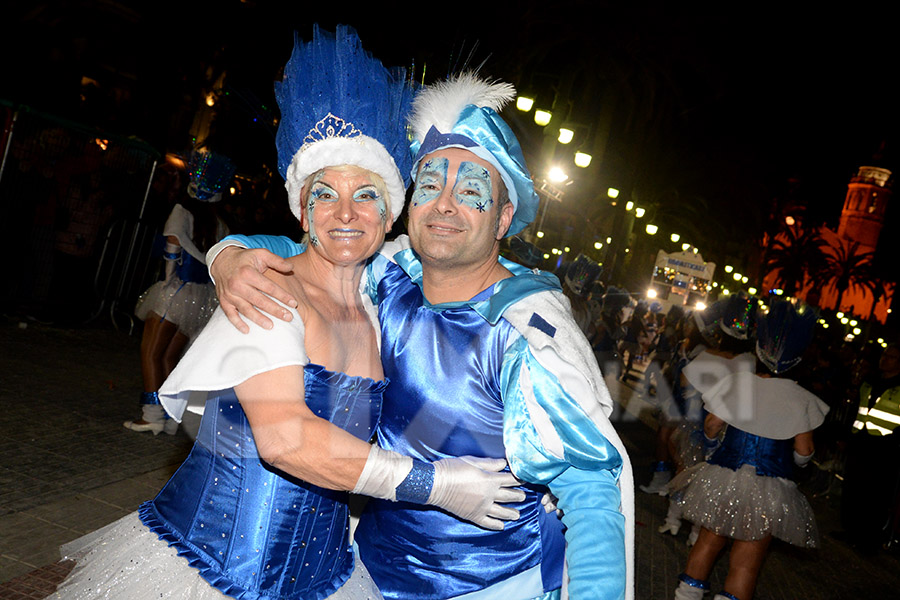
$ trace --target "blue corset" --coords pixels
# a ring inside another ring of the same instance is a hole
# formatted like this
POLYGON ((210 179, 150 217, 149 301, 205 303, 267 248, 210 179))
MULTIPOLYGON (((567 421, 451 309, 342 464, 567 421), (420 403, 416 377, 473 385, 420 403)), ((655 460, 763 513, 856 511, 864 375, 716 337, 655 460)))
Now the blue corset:
MULTIPOLYGON (((322 599, 333 593, 349 578, 353 568, 353 553, 348 541, 348 493, 324 489, 294 478, 261 462, 247 418, 231 389, 208 399, 197 439, 187 459, 153 501, 144 502, 139 511, 144 524, 188 560, 211 585, 227 595, 244 600, 269 599, 322 599)), ((387 383, 328 371, 321 366, 308 364, 303 371, 307 406, 316 414, 361 439, 369 441, 379 417, 382 393, 387 383)))
MULTIPOLYGON (((385 392, 384 405, 378 432, 380 446, 427 461, 456 456, 505 457, 503 438, 503 404, 500 391, 501 362, 511 336, 518 336, 505 319, 493 326, 464 303, 425 307, 421 291, 397 265, 391 265, 379 285, 383 365, 391 384, 385 392)), ((503 531, 488 531, 433 507, 370 499, 355 535, 362 559, 385 598, 416 598, 420 600, 452 597, 478 590, 540 565, 542 580, 552 589, 560 587, 565 543, 560 519, 544 511, 539 501, 546 487, 524 486, 526 501, 510 505, 520 511, 520 519, 506 523, 503 531)), ((541 589, 528 597, 541 596, 541 589)))
POLYGON ((186 250, 182 250, 179 261, 176 265, 175 271, 178 277, 184 282, 197 283, 208 283, 212 281, 209 275, 207 265, 190 255, 186 250))
POLYGON ((737 470, 745 463, 754 466, 758 475, 776 477, 793 478, 793 439, 779 440, 763 437, 748 433, 733 426, 729 426, 727 430, 722 444, 708 461, 709 463, 737 470))

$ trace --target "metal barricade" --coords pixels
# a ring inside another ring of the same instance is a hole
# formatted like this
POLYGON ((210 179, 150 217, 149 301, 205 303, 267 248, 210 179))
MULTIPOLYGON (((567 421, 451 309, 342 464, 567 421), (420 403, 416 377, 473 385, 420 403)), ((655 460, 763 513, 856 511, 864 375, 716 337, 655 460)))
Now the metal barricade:
POLYGON ((9 249, 7 285, 1 299, 5 314, 73 325, 84 323, 108 314, 116 327, 134 325, 130 318, 122 319, 118 313, 130 314, 138 295, 156 278, 151 250, 159 223, 145 223, 151 186, 160 154, 144 142, 110 134, 79 123, 0 101, 0 154, 0 203, 4 216, 0 231, 9 249))

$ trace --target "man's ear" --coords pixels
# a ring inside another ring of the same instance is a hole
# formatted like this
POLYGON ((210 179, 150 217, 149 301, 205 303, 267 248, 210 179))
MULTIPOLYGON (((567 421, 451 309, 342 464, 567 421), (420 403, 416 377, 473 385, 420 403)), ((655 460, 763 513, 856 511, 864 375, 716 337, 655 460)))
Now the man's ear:
POLYGON ((511 224, 515 211, 512 202, 506 202, 501 213, 496 236, 496 240, 501 240, 506 234, 511 224))

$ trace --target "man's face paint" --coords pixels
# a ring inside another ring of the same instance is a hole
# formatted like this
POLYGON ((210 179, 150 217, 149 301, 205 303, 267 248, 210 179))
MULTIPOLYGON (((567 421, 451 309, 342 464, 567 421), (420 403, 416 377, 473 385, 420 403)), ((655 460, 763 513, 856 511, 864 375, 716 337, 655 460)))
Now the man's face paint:
MULTIPOLYGON (((488 211, 493 203, 492 192, 492 182, 490 172, 482 166, 476 163, 468 161, 462 161, 459 165, 452 191, 454 197, 460 205, 464 205, 471 209, 483 212, 488 211)), ((449 161, 446 157, 434 157, 423 164, 420 170, 412 197, 412 206, 418 206, 438 198, 447 185, 447 180, 449 161)))
POLYGON ((421 167, 416 182, 415 188, 411 198, 412 206, 418 206, 431 201, 438 197, 446 186, 449 161, 446 157, 435 157, 426 161, 421 167))
POLYGON ((493 203, 492 192, 492 184, 490 172, 484 167, 474 162, 462 161, 459 166, 453 191, 455 197, 460 203, 480 212, 488 211, 493 203))

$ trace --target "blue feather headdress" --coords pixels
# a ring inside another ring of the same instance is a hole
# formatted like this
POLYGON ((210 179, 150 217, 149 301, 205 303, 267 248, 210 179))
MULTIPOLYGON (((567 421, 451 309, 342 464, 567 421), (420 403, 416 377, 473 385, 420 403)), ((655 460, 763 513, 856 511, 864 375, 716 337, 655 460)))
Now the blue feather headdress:
POLYGON ((236 169, 231 160, 226 156, 210 152, 194 151, 191 156, 188 167, 190 182, 188 186, 188 194, 194 198, 206 202, 216 202, 221 200, 221 193, 225 186, 231 181, 236 169))
POLYGON ((794 306, 790 301, 782 300, 772 304, 767 313, 758 316, 756 353, 761 362, 775 374, 783 373, 800 362, 805 351, 812 339, 816 318, 815 310, 805 305, 794 306))
POLYGON ((410 166, 406 122, 414 93, 402 69, 390 71, 363 49, 354 28, 339 25, 333 35, 314 26, 312 42, 303 43, 296 36, 292 55, 285 67, 283 81, 275 83, 275 95, 282 115, 276 137, 279 171, 285 179, 291 211, 300 219, 302 186, 308 176, 328 166, 354 165, 376 173, 385 181, 394 221, 402 211, 410 166))

